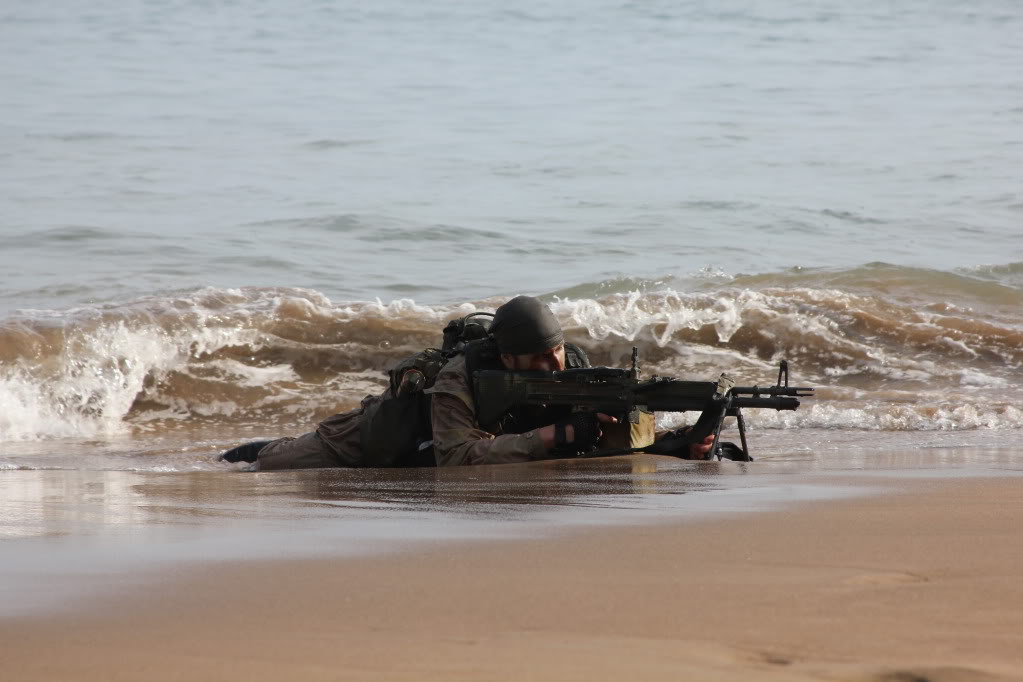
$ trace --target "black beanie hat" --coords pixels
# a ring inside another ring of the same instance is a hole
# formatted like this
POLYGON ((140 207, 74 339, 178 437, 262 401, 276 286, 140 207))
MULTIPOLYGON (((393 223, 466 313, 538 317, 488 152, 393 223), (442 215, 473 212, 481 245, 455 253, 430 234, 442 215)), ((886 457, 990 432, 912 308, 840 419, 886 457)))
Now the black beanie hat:
POLYGON ((490 329, 497 341, 499 352, 513 355, 541 353, 562 343, 564 338, 560 324, 549 307, 534 297, 526 296, 517 296, 496 309, 490 329))

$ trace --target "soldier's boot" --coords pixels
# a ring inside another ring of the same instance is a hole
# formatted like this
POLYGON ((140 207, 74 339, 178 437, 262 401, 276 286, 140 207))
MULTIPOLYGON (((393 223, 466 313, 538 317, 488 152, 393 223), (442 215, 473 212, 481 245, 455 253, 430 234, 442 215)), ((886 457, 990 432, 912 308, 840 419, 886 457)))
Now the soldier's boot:
POLYGON ((255 441, 238 446, 223 453, 220 458, 225 461, 234 463, 237 462, 245 462, 252 463, 256 462, 259 451, 272 441, 255 441))

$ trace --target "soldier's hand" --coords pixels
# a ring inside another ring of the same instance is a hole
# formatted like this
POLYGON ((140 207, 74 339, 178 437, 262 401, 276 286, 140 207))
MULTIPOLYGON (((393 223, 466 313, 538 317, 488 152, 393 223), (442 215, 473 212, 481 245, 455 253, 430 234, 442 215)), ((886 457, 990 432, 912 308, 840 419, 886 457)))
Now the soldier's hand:
MULTIPOLYGON (((595 428, 595 437, 590 447, 594 446, 599 439, 603 436, 603 431, 600 424, 613 424, 618 422, 618 418, 602 413, 598 412, 596 413, 588 413, 595 416, 587 418, 589 423, 595 428)), ((576 437, 573 426, 568 426, 572 431, 566 434, 569 443, 575 443, 576 437)), ((585 434, 584 438, 589 435, 585 434)))
MULTIPOLYGON (((712 450, 714 443, 714 435, 710 433, 702 442, 689 444, 689 454, 688 459, 695 460, 702 460, 707 459, 708 453, 712 450)), ((692 427, 685 429, 686 435, 690 431, 692 427)))
POLYGON ((584 412, 576 412, 567 420, 539 429, 540 434, 545 446, 549 450, 571 444, 573 450, 580 452, 591 450, 602 435, 601 424, 617 423, 617 418, 604 413, 584 412))

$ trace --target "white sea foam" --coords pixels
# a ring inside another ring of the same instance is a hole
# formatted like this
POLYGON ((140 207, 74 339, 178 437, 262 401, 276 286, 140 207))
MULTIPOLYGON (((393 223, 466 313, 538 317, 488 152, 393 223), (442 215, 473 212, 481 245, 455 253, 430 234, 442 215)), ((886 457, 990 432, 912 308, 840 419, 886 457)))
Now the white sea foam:
MULTIPOLYGON (((128 426, 195 418, 257 423, 349 408, 387 383, 384 371, 408 352, 439 344, 441 328, 448 319, 480 309, 491 310, 498 301, 439 306, 420 304, 411 299, 334 304, 318 292, 295 289, 204 289, 178 299, 147 298, 127 305, 38 314, 33 323, 61 330, 0 367, 0 442, 123 434, 128 426)), ((986 348, 978 337, 969 344, 949 335, 949 326, 911 320, 898 328, 897 310, 889 316, 894 342, 851 327, 849 320, 877 303, 834 290, 790 289, 753 290, 729 287, 716 292, 653 291, 609 294, 600 298, 558 299, 551 304, 570 337, 583 342, 617 363, 628 357, 630 345, 642 345, 653 359, 642 364, 644 373, 708 380, 725 370, 744 383, 772 383, 779 359, 793 359, 796 384, 836 385, 847 403, 809 402, 799 413, 749 417, 752 423, 768 428, 810 427, 885 430, 1020 428, 1016 413, 991 403, 981 389, 1011 390, 1014 364, 987 360, 1011 352, 995 337, 986 348), (914 405, 893 404, 878 396, 902 387, 914 405), (956 391, 961 404, 947 408, 948 391, 956 391), (954 363, 940 355, 942 348, 956 355, 954 363)), ((44 338, 29 325, 20 338, 44 338)))
POLYGON ((878 431, 949 431, 979 429, 1005 430, 1023 428, 1023 411, 1011 405, 991 405, 984 402, 973 402, 955 406, 938 407, 883 404, 855 407, 826 404, 803 405, 797 412, 776 412, 768 410, 746 410, 746 419, 751 428, 776 429, 795 429, 806 428, 878 431))
POLYGON ((254 387, 264 386, 269 383, 294 382, 299 381, 299 376, 290 365, 274 365, 266 367, 257 367, 245 364, 239 361, 231 359, 220 359, 205 364, 204 366, 222 370, 224 380, 233 382, 239 386, 254 387))
POLYGON ((217 324, 217 312, 191 303, 183 319, 166 327, 157 322, 153 311, 138 313, 127 309, 112 317, 109 312, 83 309, 70 312, 58 354, 38 360, 24 356, 0 369, 0 440, 14 441, 73 436, 86 437, 117 434, 125 429, 124 419, 137 399, 149 385, 156 385, 171 372, 186 371, 190 360, 231 345, 259 347, 256 331, 233 325, 217 324))
POLYGON ((35 365, 27 359, 21 359, 12 367, 4 367, 0 383, 4 390, 0 392, 0 439, 16 440, 73 435, 87 436, 116 433, 122 429, 122 421, 152 370, 166 371, 181 364, 184 354, 180 343, 175 343, 156 329, 131 329, 122 320, 82 333, 70 331, 65 351, 61 356, 49 359, 46 366, 35 365))

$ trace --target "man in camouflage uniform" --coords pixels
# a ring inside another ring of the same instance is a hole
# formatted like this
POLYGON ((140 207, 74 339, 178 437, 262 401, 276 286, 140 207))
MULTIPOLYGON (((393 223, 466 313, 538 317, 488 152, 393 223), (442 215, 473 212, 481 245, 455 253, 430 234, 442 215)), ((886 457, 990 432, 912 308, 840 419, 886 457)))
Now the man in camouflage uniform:
MULTIPOLYGON (((510 463, 555 458, 568 451, 585 451, 591 449, 601 435, 601 425, 615 422, 615 418, 599 413, 580 412, 560 421, 519 432, 493 433, 483 428, 476 419, 476 403, 465 354, 450 359, 439 372, 432 386, 425 391, 430 397, 433 452, 437 466, 510 463)), ((368 396, 357 409, 330 417, 319 424, 316 430, 298 437, 249 443, 230 450, 221 457, 227 461, 257 462, 260 471, 280 469, 378 466, 363 446, 362 428, 368 416, 388 396, 368 396)), ((562 330, 551 309, 534 297, 518 296, 498 308, 490 328, 499 353, 500 365, 509 370, 559 371, 566 368, 566 349, 562 330)), ((689 445, 689 459, 704 459, 713 442, 711 437, 703 443, 689 445)))
MULTIPOLYGON (((509 463, 550 458, 555 445, 559 425, 550 424, 518 433, 493 434, 483 429, 476 419, 476 402, 467 365, 467 356, 463 354, 451 359, 439 373, 433 386, 426 391, 433 397, 431 401, 434 455, 438 466, 509 463)), ((566 350, 561 327, 549 307, 532 297, 520 296, 497 308, 490 330, 497 344, 501 365, 508 370, 560 371, 566 369, 566 350)), ((563 425, 565 442, 585 450, 595 443, 600 434, 599 424, 615 421, 610 416, 589 414, 563 425)))
MULTIPOLYGON (((585 451, 595 445, 601 434, 601 426, 615 422, 614 418, 602 413, 575 413, 564 421, 516 433, 493 434, 481 427, 476 417, 476 403, 465 355, 460 355, 447 363, 438 375, 434 384, 427 392, 432 395, 432 422, 434 455, 438 466, 509 463, 553 458, 563 449, 585 451)), ((560 371, 566 369, 566 354, 564 338, 560 325, 549 307, 533 297, 519 296, 498 308, 490 328, 500 354, 500 363, 508 370, 560 371)), ((704 459, 713 442, 711 436, 706 442, 689 445, 689 459, 704 459)))

